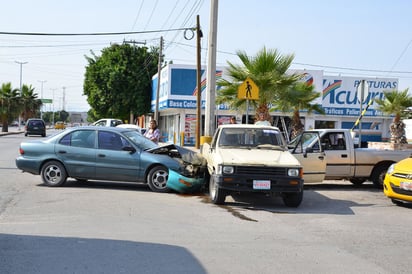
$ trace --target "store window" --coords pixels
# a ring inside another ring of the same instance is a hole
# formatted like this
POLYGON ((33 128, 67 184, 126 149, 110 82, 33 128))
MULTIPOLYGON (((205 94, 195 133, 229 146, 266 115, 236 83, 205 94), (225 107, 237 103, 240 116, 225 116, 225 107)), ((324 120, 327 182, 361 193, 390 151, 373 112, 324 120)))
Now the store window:
POLYGON ((326 121, 316 120, 315 123, 315 129, 331 129, 335 128, 335 123, 337 122, 333 121, 326 121))

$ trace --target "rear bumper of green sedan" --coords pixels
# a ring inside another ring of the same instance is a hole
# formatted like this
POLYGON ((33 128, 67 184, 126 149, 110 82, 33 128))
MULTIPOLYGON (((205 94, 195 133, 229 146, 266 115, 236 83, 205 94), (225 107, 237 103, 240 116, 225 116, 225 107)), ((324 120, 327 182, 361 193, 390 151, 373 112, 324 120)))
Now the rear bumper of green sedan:
POLYGON ((39 175, 40 173, 40 162, 38 159, 34 159, 32 160, 26 157, 20 156, 18 156, 15 161, 17 168, 25 172, 31 173, 32 174, 39 175))

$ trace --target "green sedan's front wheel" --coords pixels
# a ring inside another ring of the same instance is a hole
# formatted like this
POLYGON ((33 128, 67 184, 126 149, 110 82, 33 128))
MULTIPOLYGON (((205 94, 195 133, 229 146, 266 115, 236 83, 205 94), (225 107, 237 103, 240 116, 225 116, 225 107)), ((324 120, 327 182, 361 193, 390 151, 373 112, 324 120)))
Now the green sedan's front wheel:
POLYGON ((166 167, 162 166, 154 166, 149 172, 147 176, 147 182, 149 186, 149 187, 152 191, 157 192, 163 193, 170 192, 170 189, 166 186, 168 178, 168 170, 166 167))
POLYGON ((49 161, 44 164, 41 170, 41 175, 43 183, 50 187, 54 187, 61 186, 65 183, 67 178, 67 174, 65 169, 64 167, 60 162, 56 161, 49 161))

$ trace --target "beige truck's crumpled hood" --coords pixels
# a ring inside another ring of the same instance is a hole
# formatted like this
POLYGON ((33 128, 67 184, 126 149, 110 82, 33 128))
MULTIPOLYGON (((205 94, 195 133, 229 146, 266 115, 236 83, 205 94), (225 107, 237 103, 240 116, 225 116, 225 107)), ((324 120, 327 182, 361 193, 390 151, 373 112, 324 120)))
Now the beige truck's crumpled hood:
POLYGON ((222 160, 225 165, 229 164, 240 165, 251 165, 256 164, 260 165, 277 166, 300 166, 299 161, 287 151, 282 151, 270 149, 237 149, 229 148, 227 149, 220 149, 220 156, 222 160))

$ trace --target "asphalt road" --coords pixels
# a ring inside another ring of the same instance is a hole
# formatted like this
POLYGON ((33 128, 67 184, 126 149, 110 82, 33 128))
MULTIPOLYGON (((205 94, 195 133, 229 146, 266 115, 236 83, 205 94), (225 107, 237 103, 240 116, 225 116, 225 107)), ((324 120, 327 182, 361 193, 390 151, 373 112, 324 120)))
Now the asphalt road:
POLYGON ((286 208, 280 198, 260 196, 242 196, 228 197, 224 206, 218 206, 211 204, 207 195, 200 193, 193 195, 165 194, 153 193, 145 186, 136 184, 97 182, 79 183, 70 179, 65 187, 51 188, 42 185, 40 177, 18 171, 14 164, 20 141, 41 138, 18 135, 0 136, 0 273, 337 273, 410 273, 412 262, 408 258, 412 241, 408 234, 412 225, 411 208, 395 206, 377 189, 369 183, 359 188, 343 181, 326 181, 321 185, 306 186, 303 202, 299 208, 286 208))

